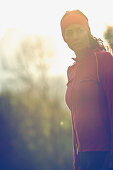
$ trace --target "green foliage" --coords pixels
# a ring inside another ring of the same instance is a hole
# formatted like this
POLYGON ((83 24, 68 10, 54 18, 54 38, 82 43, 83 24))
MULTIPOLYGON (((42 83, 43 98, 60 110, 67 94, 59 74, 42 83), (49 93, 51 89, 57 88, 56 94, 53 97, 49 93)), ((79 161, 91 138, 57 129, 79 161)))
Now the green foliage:
POLYGON ((106 40, 113 51, 113 26, 107 26, 107 27, 103 35, 106 40))
MULTIPOLYGON (((58 169, 62 169, 67 170, 72 168, 72 142, 71 123, 70 116, 67 112, 61 101, 54 97, 54 98, 49 97, 49 95, 43 96, 44 92, 40 92, 40 96, 33 95, 30 91, 24 91, 24 92, 13 94, 15 93, 2 93, 0 97, 0 121, 1 119, 0 128, 0 134, 2 139, 0 144, 0 148, 6 148, 1 150, 1 156, 4 155, 2 159, 5 159, 6 155, 7 155, 8 166, 14 168, 22 169, 23 167, 28 170, 35 169, 41 170, 45 169, 49 170, 58 169)), ((2 165, 5 166, 5 163, 2 165)))
POLYGON ((65 103, 64 99, 65 83, 64 79, 60 76, 61 77, 48 77, 48 65, 45 59, 46 57, 43 44, 38 37, 27 37, 21 44, 15 55, 17 62, 12 69, 5 65, 5 69, 13 74, 14 74, 14 79, 7 79, 3 85, 2 83, 2 91, 0 95, 0 169, 3 170, 69 170, 73 169, 73 155, 72 138, 72 134, 71 119, 70 114, 64 103, 65 103), (31 65, 35 67, 35 73, 33 76, 30 69, 31 65))

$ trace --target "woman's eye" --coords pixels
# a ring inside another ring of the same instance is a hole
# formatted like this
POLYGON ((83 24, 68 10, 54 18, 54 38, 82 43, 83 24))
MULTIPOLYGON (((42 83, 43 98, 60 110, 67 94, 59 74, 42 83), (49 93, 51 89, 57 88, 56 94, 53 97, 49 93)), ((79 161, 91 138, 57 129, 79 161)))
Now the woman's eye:
POLYGON ((72 36, 73 34, 73 32, 72 31, 68 31, 67 34, 67 36, 72 36))
POLYGON ((77 32, 80 33, 84 30, 81 29, 78 29, 77 32))
POLYGON ((65 36, 68 38, 70 38, 74 36, 75 35, 79 35, 77 34, 81 35, 84 31, 82 28, 78 28, 73 30, 68 30, 65 32, 65 36))

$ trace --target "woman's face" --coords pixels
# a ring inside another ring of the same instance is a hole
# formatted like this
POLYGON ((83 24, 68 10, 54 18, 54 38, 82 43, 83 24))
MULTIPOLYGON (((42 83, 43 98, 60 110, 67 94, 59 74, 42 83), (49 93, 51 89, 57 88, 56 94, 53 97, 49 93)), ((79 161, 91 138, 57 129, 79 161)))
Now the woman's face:
POLYGON ((78 53, 90 48, 90 42, 89 37, 90 33, 86 28, 79 24, 74 24, 70 25, 65 28, 65 32, 64 34, 65 40, 69 47, 71 49, 76 53, 78 53))

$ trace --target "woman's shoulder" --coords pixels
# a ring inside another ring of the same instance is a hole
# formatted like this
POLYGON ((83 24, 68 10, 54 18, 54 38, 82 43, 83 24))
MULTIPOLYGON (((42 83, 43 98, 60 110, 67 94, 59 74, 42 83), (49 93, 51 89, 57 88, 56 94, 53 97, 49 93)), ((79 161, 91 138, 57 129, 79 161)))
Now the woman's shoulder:
POLYGON ((108 74, 106 73, 110 74, 113 73, 113 57, 111 53, 107 51, 103 50, 99 52, 97 52, 98 63, 99 67, 99 71, 103 74, 108 74))
POLYGON ((113 59, 113 55, 109 52, 104 50, 98 50, 94 52, 97 56, 99 60, 104 61, 102 62, 106 61, 105 62, 107 61, 111 61, 112 63, 113 59))
POLYGON ((75 62, 73 64, 68 66, 67 70, 67 74, 68 80, 71 79, 72 76, 74 71, 77 64, 75 60, 75 62))
POLYGON ((67 69, 67 73, 73 72, 72 71, 76 66, 76 61, 71 65, 69 65, 67 69))

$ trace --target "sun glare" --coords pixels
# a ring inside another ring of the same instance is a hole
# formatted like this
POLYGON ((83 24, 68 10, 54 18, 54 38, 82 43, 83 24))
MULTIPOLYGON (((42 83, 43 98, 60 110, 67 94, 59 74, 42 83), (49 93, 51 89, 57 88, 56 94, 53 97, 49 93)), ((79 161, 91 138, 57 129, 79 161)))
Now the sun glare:
POLYGON ((24 34, 29 34, 33 33, 38 35, 41 36, 48 36, 52 38, 56 47, 56 53, 54 57, 54 61, 55 61, 51 69, 50 73, 53 74, 62 74, 66 73, 66 69, 69 64, 72 63, 73 52, 70 52, 62 38, 60 27, 60 21, 65 12, 66 11, 74 9, 79 9, 88 17, 91 30, 92 34, 100 38, 103 38, 103 33, 105 29, 107 24, 113 25, 113 22, 111 18, 113 12, 112 7, 112 2, 113 1, 109 0, 109 4, 105 1, 99 0, 101 1, 95 0, 94 2, 89 0, 84 0, 86 1, 80 0, 75 2, 74 0, 66 1, 59 1, 61 0, 56 1, 48 0, 49 1, 39 0, 28 0, 30 1, 24 0, 10 0, 12 1, 3 0, 0 6, 0 39, 4 36, 8 29, 13 28, 18 29, 24 34), (101 12, 100 9, 100 5, 101 7, 101 12))

